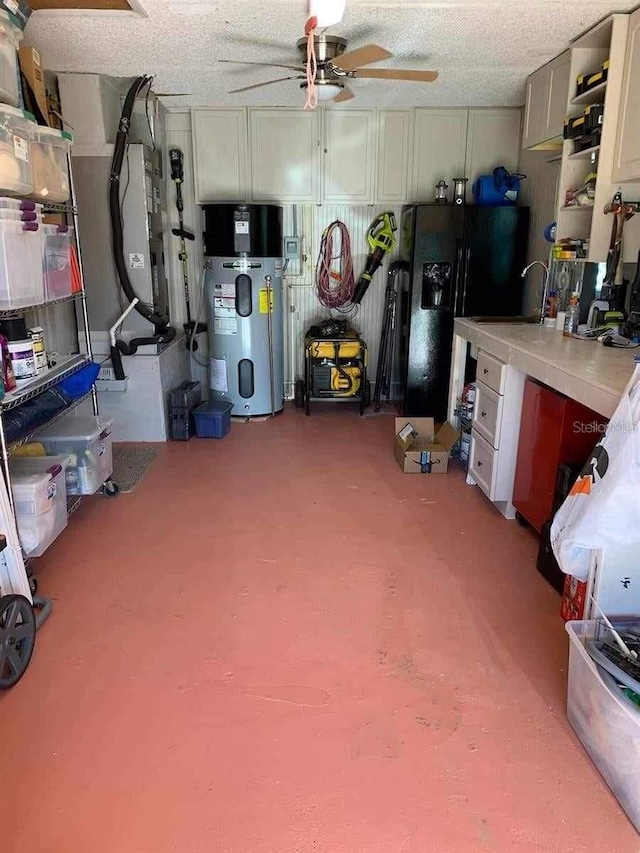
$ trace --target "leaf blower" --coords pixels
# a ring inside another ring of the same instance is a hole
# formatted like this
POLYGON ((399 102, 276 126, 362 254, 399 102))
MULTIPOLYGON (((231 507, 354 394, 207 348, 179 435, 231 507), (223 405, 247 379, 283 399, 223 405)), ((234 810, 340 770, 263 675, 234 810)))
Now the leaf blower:
POLYGON ((377 269, 382 265, 384 258, 388 253, 392 252, 396 245, 396 237, 397 225, 394 213, 390 211, 381 214, 374 220, 367 234, 367 241, 370 249, 365 268, 356 285, 352 303, 360 304, 377 269))

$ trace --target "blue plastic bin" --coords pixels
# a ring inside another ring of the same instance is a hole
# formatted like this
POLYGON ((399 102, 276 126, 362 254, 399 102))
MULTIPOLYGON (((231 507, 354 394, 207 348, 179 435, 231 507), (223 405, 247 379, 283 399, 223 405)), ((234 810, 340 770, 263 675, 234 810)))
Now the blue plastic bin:
POLYGON ((231 419, 230 415, 233 407, 233 403, 222 400, 214 400, 202 403, 193 410, 197 437, 202 438, 222 438, 230 431, 231 419))

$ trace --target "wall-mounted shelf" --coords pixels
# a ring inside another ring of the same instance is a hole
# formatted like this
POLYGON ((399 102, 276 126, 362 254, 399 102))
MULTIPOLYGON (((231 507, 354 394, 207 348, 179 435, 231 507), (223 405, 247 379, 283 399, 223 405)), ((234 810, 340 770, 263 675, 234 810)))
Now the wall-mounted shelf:
POLYGON ((571 105, 580 106, 578 105, 587 106, 601 102, 604 98, 605 92, 607 85, 607 81, 606 81, 573 98, 570 102, 571 105))
POLYGON ((600 145, 596 145, 582 151, 573 153, 567 156, 569 160, 590 159, 592 155, 597 153, 600 149, 600 145))
POLYGON ((82 298, 85 294, 82 292, 77 292, 61 298, 45 301, 16 308, 0 310, 0 319, 9 319, 23 314, 28 311, 38 308, 45 308, 52 305, 56 305, 82 298))

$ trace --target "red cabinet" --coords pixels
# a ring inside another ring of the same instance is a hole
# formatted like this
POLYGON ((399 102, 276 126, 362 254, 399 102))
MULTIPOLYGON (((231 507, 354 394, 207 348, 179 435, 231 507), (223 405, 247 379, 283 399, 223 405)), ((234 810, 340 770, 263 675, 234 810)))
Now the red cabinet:
POLYGON ((552 514, 556 472, 560 464, 582 465, 586 460, 603 433, 607 420, 600 415, 575 401, 531 379, 527 379, 525 384, 513 499, 513 504, 518 513, 539 532, 552 514))

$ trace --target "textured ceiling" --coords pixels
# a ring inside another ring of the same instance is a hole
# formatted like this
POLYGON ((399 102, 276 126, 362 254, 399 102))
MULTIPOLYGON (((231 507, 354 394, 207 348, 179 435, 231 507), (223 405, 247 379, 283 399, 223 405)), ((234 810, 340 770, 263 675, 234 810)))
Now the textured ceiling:
MULTIPOLYGON (((228 96, 227 90, 287 75, 285 70, 221 65, 215 61, 220 58, 289 63, 298 59, 294 43, 303 33, 307 2, 287 0, 139 0, 134 4, 145 10, 146 16, 133 13, 35 12, 29 23, 25 40, 41 49, 47 68, 57 71, 99 72, 122 77, 148 73, 156 75, 155 92, 189 93, 187 97, 167 100, 167 106, 202 105, 300 105, 303 99, 296 80, 238 95, 228 96)), ((395 57, 381 66, 440 70, 440 79, 434 84, 406 83, 366 80, 352 81, 357 98, 353 106, 506 106, 524 103, 524 80, 529 73, 566 48, 570 40, 612 11, 629 11, 639 2, 608 2, 604 0, 442 0, 438 2, 347 0, 347 10, 342 24, 331 31, 349 38, 351 48, 372 41, 389 49, 395 57)))

